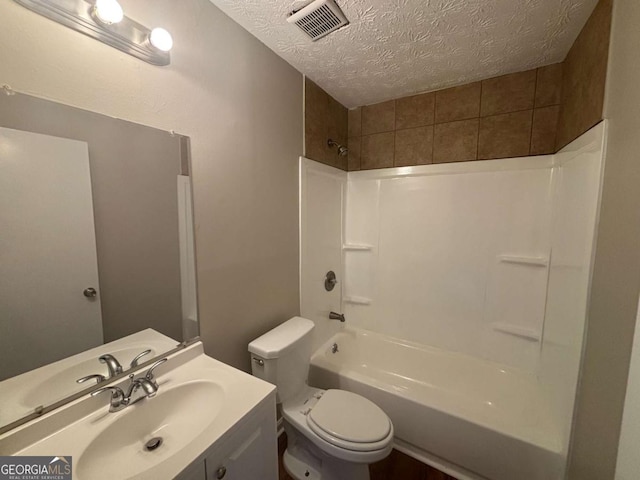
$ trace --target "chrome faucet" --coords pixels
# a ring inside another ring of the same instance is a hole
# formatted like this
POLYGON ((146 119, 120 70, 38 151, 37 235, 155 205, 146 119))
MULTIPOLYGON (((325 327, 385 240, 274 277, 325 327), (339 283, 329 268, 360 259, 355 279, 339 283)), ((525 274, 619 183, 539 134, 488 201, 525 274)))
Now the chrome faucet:
POLYGON ((85 376, 76 380, 77 383, 81 384, 91 380, 95 380, 97 385, 110 378, 123 372, 123 368, 114 356, 110 354, 105 354, 99 357, 100 363, 106 364, 108 371, 108 377, 101 374, 93 374, 85 376))
MULTIPOLYGON (((105 354, 99 357, 99 362, 107 365, 108 372, 108 376, 106 377, 100 374, 96 374, 88 375, 75 381, 78 383, 83 383, 92 380, 96 380, 97 385, 98 384, 123 372, 123 368, 115 357, 110 354, 105 354)), ((130 368, 134 368, 138 366, 141 358, 152 352, 149 348, 136 356, 130 363, 130 368)))
POLYGON ((331 311, 329 315, 329 319, 334 320, 338 320, 343 323, 346 321, 344 314, 341 314, 331 311))
POLYGON ((117 412, 131 405, 144 398, 152 398, 157 392, 158 388, 156 384, 144 378, 133 379, 133 374, 130 375, 131 383, 126 394, 120 387, 114 386, 109 386, 101 388, 91 393, 91 397, 107 391, 111 392, 110 407, 109 412, 117 412))
POLYGON ((134 374, 129 375, 130 383, 126 393, 120 387, 114 386, 109 386, 101 388, 91 393, 91 396, 95 396, 101 393, 109 391, 111 394, 109 412, 117 412, 145 398, 151 398, 155 396, 158 390, 158 384, 154 380, 153 370, 161 364, 167 361, 166 357, 154 363, 149 369, 144 377, 134 379, 134 374))
POLYGON ((99 357, 100 363, 106 364, 109 374, 109 378, 113 377, 123 372, 123 368, 114 356, 110 354, 105 354, 99 357))

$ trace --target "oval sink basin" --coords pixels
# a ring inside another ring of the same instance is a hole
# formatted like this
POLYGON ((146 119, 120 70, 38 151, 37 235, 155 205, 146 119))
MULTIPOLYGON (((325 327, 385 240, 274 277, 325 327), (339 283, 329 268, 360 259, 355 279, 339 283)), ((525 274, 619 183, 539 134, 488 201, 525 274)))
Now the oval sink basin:
POLYGON ((192 381, 163 391, 161 386, 156 396, 142 400, 120 412, 107 414, 116 416, 116 420, 99 433, 80 456, 76 469, 77 479, 105 480, 114 478, 123 479, 132 477, 146 471, 187 446, 214 422, 223 405, 224 391, 220 385, 210 381, 192 381), (151 451, 144 446, 153 439, 162 438, 160 445, 151 451))

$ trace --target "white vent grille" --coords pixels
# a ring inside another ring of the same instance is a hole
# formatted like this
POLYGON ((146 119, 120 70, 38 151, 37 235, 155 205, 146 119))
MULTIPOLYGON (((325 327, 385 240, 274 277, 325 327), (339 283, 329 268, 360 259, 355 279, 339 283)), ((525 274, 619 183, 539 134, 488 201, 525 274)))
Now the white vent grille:
POLYGON ((350 24, 342 11, 333 0, 315 0, 304 8, 287 18, 287 21, 296 25, 314 41, 316 41, 341 27, 350 24))

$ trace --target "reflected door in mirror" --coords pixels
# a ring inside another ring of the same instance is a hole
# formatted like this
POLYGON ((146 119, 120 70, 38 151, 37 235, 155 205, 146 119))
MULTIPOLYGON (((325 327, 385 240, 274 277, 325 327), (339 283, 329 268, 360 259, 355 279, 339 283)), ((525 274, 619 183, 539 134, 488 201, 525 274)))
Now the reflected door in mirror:
POLYGON ((0 380, 5 379, 103 343, 92 193, 87 143, 4 128, 0 128, 0 292, 0 380))

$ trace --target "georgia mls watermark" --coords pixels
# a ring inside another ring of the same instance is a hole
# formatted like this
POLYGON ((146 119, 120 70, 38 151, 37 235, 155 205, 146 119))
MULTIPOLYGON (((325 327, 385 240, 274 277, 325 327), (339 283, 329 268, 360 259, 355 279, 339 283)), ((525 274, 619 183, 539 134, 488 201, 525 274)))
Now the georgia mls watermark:
POLYGON ((0 480, 72 480, 72 458, 68 456, 0 456, 0 480))

